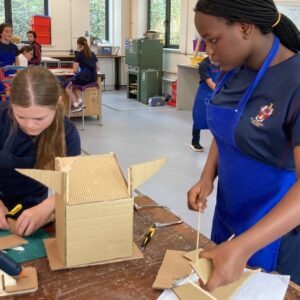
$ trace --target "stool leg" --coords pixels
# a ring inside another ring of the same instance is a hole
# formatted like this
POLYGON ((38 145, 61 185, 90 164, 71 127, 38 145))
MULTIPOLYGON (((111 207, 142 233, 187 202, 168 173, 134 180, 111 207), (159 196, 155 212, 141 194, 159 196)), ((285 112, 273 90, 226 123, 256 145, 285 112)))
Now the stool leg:
POLYGON ((83 100, 82 105, 82 130, 84 130, 85 116, 84 112, 85 108, 85 91, 82 91, 81 96, 82 94, 82 102, 83 100))

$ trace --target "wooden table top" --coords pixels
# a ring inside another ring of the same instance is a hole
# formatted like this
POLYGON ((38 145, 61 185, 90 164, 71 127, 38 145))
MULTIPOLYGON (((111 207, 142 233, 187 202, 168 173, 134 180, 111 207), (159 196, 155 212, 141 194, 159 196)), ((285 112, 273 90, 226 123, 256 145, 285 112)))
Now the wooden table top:
MULTIPOLYGON (((197 232, 185 223, 178 225, 157 229, 153 238, 147 246, 144 252, 144 258, 135 260, 119 262, 111 264, 101 265, 55 271, 50 271, 47 258, 40 259, 25 263, 24 266, 32 266, 37 268, 38 274, 38 282, 39 286, 38 291, 27 295, 15 297, 11 297, 11 299, 62 299, 66 300, 71 299, 81 299, 90 300, 94 299, 117 300, 154 300, 160 295, 162 291, 152 289, 152 285, 162 262, 166 249, 189 251, 195 249, 197 232)), ((134 240, 139 247, 143 240, 144 234, 154 222, 170 222, 175 220, 175 217, 165 210, 157 208, 153 209, 141 209, 134 213, 134 240)), ((293 300, 300 299, 300 291, 298 286, 292 287, 290 284, 285 300, 293 300)), ((201 235, 200 240, 200 247, 205 248, 213 247, 213 243, 205 237, 201 235)), ((140 204, 153 204, 152 200, 146 197, 136 197, 136 202, 140 204)))

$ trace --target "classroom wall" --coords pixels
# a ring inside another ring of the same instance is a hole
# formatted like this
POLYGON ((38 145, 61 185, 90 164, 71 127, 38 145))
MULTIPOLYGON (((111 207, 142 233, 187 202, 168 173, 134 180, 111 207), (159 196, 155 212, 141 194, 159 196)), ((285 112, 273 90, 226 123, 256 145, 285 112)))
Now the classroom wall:
MULTIPOLYGON (((76 41, 79 36, 85 36, 89 31, 89 0, 49 0, 49 9, 52 20, 52 45, 48 46, 43 46, 43 55, 48 56, 59 53, 65 52, 69 52, 71 48, 76 50, 76 41)), ((110 39, 110 43, 115 46, 120 46, 120 50, 119 54, 125 55, 125 48, 124 46, 126 38, 142 38, 144 33, 147 29, 147 0, 109 0, 110 20, 110 26, 109 31, 110 39)), ((190 58, 193 54, 192 41, 197 35, 194 25, 194 12, 193 10, 198 0, 181 0, 182 8, 180 42, 180 49, 165 49, 163 58, 164 62, 163 68, 164 72, 164 78, 172 80, 176 78, 178 64, 189 64, 190 58)), ((300 5, 300 0, 277 0, 276 3, 286 7, 290 5, 300 5)), ((126 85, 126 66, 123 59, 121 66, 121 83, 126 85)))

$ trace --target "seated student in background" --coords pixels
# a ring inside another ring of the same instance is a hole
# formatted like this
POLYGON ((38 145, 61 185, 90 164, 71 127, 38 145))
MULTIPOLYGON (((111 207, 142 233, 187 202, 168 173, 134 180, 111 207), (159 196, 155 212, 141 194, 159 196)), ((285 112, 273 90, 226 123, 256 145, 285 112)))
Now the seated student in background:
POLYGON ((206 57, 199 65, 200 83, 196 93, 195 100, 193 107, 193 117, 192 140, 190 146, 194 151, 201 152, 204 150, 200 143, 200 133, 202 129, 208 129, 206 114, 207 110, 207 105, 213 94, 213 92, 216 86, 216 82, 219 78, 220 72, 219 68, 211 61, 211 57, 206 57))
POLYGON ((97 82, 97 70, 99 67, 96 56, 90 49, 87 42, 86 38, 80 36, 77 40, 77 51, 75 55, 73 66, 73 70, 75 75, 66 86, 66 92, 72 105, 71 110, 72 112, 81 111, 83 108, 83 102, 80 89, 74 89, 74 85, 81 86, 86 85, 90 83, 97 82))
POLYGON ((0 188, 0 229, 9 229, 5 214, 18 204, 22 204, 24 209, 18 217, 16 223, 17 234, 28 236, 39 228, 49 222, 55 209, 55 196, 48 197, 48 189, 43 185, 15 171, 15 168, 44 169, 53 170, 55 157, 75 156, 81 154, 80 140, 78 132, 75 126, 64 114, 64 106, 61 100, 59 84, 55 76, 47 68, 36 66, 30 66, 19 72, 13 80, 10 95, 10 102, 0 102, 0 188))
MULTIPOLYGON (((15 65, 18 66, 19 64, 17 57, 19 53, 17 46, 11 42, 12 35, 13 31, 11 25, 7 23, 3 23, 1 24, 0 25, 0 67, 11 66, 15 65)), ((13 70, 6 70, 4 73, 5 77, 16 72, 13 70)))
POLYGON ((33 51, 33 56, 29 62, 29 65, 40 65, 41 61, 41 46, 40 44, 36 42, 37 35, 35 31, 28 31, 27 34, 27 38, 30 46, 32 47, 33 51))
POLYGON ((27 67, 29 62, 32 59, 33 55, 33 50, 31 46, 25 46, 20 49, 20 54, 18 56, 19 65, 25 67, 27 67))

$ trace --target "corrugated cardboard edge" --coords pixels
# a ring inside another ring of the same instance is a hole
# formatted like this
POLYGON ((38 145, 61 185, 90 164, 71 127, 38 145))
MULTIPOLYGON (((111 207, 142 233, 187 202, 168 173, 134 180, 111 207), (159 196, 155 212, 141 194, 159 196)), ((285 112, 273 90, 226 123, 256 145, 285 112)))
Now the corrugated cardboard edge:
POLYGON ((162 289, 171 288, 175 284, 176 280, 181 279, 190 275, 192 271, 191 267, 188 260, 183 257, 185 251, 167 250, 162 263, 155 280, 151 288, 158 289, 162 289))
MULTIPOLYGON (((50 268, 52 271, 57 270, 65 269, 69 268, 64 265, 62 260, 60 256, 59 255, 58 249, 56 241, 56 238, 52 238, 48 239, 43 239, 46 250, 49 262, 50 268)), ((87 264, 69 267, 71 268, 75 268, 88 266, 93 265, 98 265, 111 263, 136 259, 143 258, 143 254, 142 253, 134 242, 133 243, 133 255, 129 257, 125 257, 109 260, 98 262, 87 264)))
POLYGON ((1 291, 0 293, 0 297, 16 295, 21 294, 30 293, 36 291, 38 288, 38 281, 36 268, 32 267, 27 267, 23 269, 23 271, 26 275, 26 277, 22 277, 16 278, 17 285, 5 287, 5 290, 1 291))

